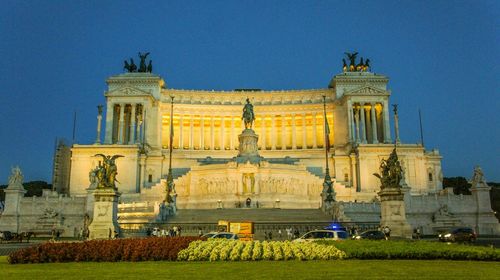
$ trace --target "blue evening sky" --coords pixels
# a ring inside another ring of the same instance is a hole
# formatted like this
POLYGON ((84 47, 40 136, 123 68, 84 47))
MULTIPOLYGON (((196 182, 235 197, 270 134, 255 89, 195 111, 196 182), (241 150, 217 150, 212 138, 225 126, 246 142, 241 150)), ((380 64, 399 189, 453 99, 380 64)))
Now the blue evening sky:
POLYGON ((401 140, 407 143, 416 143, 419 139, 418 108, 422 111, 426 149, 438 148, 443 157, 444 176, 471 176, 474 165, 481 165, 488 181, 500 181, 499 77, 500 69, 500 1, 492 1, 201 1, 35 1, 5 0, 0 2, 0 161, 0 184, 7 182, 11 166, 19 164, 25 175, 25 180, 51 180, 54 142, 56 137, 72 138, 73 112, 77 112, 76 138, 78 143, 92 143, 95 138, 97 104, 104 104, 105 78, 122 72, 123 60, 136 55, 138 51, 150 51, 155 73, 162 76, 170 88, 230 90, 236 88, 260 88, 268 90, 325 88, 333 76, 341 71, 341 60, 345 51, 355 50, 371 60, 373 71, 390 76, 391 102, 399 104, 401 140))

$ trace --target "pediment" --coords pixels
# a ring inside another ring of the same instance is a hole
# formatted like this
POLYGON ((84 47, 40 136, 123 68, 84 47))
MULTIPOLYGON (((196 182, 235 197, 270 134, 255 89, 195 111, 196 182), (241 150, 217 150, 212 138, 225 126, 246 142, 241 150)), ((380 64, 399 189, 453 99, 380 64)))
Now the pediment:
POLYGON ((344 95, 388 95, 391 94, 387 91, 376 88, 372 86, 366 85, 344 92, 344 95))
POLYGON ((136 88, 130 87, 123 87, 121 88, 115 89, 106 93, 106 96, 149 96, 152 94, 150 93, 136 88))

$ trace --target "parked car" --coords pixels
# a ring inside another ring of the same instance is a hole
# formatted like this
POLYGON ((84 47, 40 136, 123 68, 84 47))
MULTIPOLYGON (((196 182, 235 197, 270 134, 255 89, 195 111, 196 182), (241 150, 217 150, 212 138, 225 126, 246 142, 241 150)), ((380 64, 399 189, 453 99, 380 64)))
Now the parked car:
POLYGON ((231 240, 235 240, 239 239, 237 234, 229 232, 210 232, 205 234, 201 237, 212 238, 223 238, 231 240))
POLYGON ((349 238, 349 234, 345 231, 335 230, 314 230, 309 232, 308 232, 301 237, 294 240, 292 241, 295 242, 308 242, 322 240, 344 240, 349 238))
POLYGON ((358 240, 362 239, 375 240, 386 240, 384 232, 377 230, 369 230, 364 232, 363 232, 354 236, 353 235, 353 239, 358 240))
POLYGON ((445 242, 473 242, 477 239, 477 235, 475 231, 471 228, 465 227, 458 227, 460 228, 456 228, 449 231, 443 232, 438 235, 440 241, 445 242))

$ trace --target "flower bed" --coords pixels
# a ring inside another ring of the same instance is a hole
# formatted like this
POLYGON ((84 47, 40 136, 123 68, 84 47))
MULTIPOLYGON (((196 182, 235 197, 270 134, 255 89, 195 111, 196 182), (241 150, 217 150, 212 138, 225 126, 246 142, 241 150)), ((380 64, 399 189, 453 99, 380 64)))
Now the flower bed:
POLYGON ((164 237, 162 238, 145 238, 106 240, 96 240, 70 243, 66 242, 50 243, 50 242, 27 248, 21 249, 10 254, 8 258, 9 263, 13 264, 20 263, 36 263, 59 262, 83 262, 87 261, 102 262, 131 261, 147 261, 170 260, 176 260, 179 251, 188 247, 190 242, 201 239, 197 237, 164 237))
POLYGON ((357 259, 437 259, 460 260, 473 260, 496 261, 500 261, 500 250, 492 248, 486 247, 456 244, 450 244, 428 241, 382 241, 360 240, 347 240, 342 242, 328 241, 321 241, 317 244, 331 245, 347 253, 346 258, 357 259))
POLYGON ((333 246, 313 243, 295 243, 287 241, 282 242, 280 241, 263 242, 259 241, 243 241, 221 240, 209 240, 207 241, 196 241, 191 243, 189 247, 179 252, 178 256, 178 260, 187 261, 247 261, 270 260, 278 261, 283 260, 324 260, 341 259, 345 257, 345 253, 337 249, 333 246))

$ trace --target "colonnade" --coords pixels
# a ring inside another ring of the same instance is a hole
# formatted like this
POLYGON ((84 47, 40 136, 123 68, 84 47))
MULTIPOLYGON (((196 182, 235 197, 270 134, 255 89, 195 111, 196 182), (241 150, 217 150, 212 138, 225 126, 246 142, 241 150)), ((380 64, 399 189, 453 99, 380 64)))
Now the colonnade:
POLYGON ((144 109, 143 111, 144 105, 140 103, 107 103, 106 129, 105 142, 107 144, 132 144, 139 143, 141 140, 143 125, 144 109))
MULTIPOLYGON (((283 150, 324 148, 324 116, 322 111, 307 113, 290 113, 272 114, 274 113, 256 115, 256 119, 252 129, 259 135, 258 147, 262 150, 283 150)), ((244 125, 239 115, 210 115, 185 113, 187 114, 174 114, 173 121, 174 130, 173 149, 201 150, 235 150, 238 146, 238 135, 244 130, 244 125)), ((169 113, 164 113, 162 125, 162 148, 168 148, 170 117, 169 113)), ((333 144, 333 113, 328 113, 327 117, 330 128, 330 143, 333 144)))
POLYGON ((388 143, 392 142, 391 141, 388 106, 387 101, 379 102, 353 102, 349 99, 348 104, 348 110, 349 138, 351 142, 367 144, 388 143))

